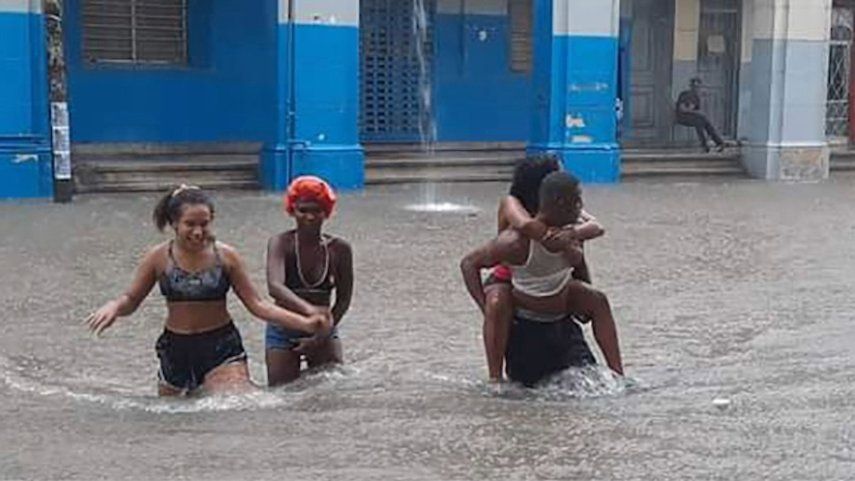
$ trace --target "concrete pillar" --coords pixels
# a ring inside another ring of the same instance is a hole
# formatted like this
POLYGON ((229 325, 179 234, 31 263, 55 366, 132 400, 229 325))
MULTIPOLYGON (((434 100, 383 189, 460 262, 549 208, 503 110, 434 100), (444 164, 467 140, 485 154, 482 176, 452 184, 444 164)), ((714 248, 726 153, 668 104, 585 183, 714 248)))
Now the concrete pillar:
POLYGON ((282 190, 292 178, 302 175, 315 175, 325 179, 338 189, 358 189, 364 186, 364 156, 358 135, 359 84, 359 0, 278 0, 279 15, 278 48, 277 135, 267 143, 263 151, 260 171, 263 187, 274 190, 282 190))
POLYGON ((616 138, 616 117, 618 41, 620 4, 619 0, 535 0, 534 23, 534 69, 533 76, 534 98, 532 126, 529 150, 533 152, 553 152, 561 157, 566 168, 586 182, 616 182, 619 178, 620 153, 616 138))
POLYGON ((754 37, 751 61, 750 126, 747 130, 747 144, 743 149, 743 161, 750 174, 758 178, 773 180, 814 180, 827 178, 829 169, 829 152, 825 137, 825 109, 831 0, 753 0, 753 15, 754 37))
POLYGON ((740 54, 741 60, 739 80, 739 110, 737 122, 737 138, 744 143, 748 138, 751 125, 751 99, 752 77, 751 71, 754 40, 754 9, 753 0, 746 0, 742 2, 741 13, 741 50, 740 54))
POLYGON ((44 20, 40 0, 0 0, 0 85, 0 198, 51 197, 53 188, 49 126, 47 69, 44 20))

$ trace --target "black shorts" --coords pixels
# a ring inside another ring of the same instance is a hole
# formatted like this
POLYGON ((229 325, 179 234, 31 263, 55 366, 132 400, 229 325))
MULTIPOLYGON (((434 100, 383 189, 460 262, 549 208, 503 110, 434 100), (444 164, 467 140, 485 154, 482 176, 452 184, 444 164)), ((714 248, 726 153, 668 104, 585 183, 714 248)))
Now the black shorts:
POLYGON ((202 385, 208 373, 219 366, 236 362, 245 362, 247 358, 239 332, 232 322, 222 327, 199 334, 180 334, 165 330, 157 340, 156 350, 160 363, 159 378, 160 382, 175 389, 191 391, 202 385))
POLYGON ((546 377, 571 367, 580 367, 597 363, 586 342, 580 326, 570 318, 553 322, 541 322, 515 317, 512 325, 506 353, 506 370, 509 378, 530 388, 546 377))

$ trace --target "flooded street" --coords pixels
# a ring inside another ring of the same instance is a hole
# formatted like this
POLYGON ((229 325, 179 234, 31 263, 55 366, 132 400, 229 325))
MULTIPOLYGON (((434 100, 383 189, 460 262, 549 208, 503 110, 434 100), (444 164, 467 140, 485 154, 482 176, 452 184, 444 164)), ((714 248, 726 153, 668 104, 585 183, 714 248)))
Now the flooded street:
MULTIPOLYGON (((498 392, 487 384, 479 312, 466 293, 457 265, 463 254, 495 233, 496 205, 506 184, 438 185, 436 200, 475 208, 422 211, 405 208, 421 201, 421 186, 376 188, 343 196, 327 231, 350 241, 354 247, 356 286, 353 304, 341 327, 346 366, 312 374, 289 386, 242 396, 168 401, 157 399, 155 342, 165 317, 164 301, 156 288, 135 315, 121 319, 98 340, 81 325, 87 314, 125 289, 143 249, 163 239, 150 220, 156 195, 80 196, 72 204, 0 203, 0 399, 0 478, 5 479, 469 479, 705 480, 841 480, 855 477, 855 321, 855 176, 823 183, 792 185, 741 180, 694 182, 637 182, 584 188, 585 205, 606 227, 607 235, 586 245, 594 283, 608 294, 616 315, 630 387, 598 373, 574 373, 580 378, 536 393, 510 386, 498 392)), ((215 193, 217 238, 236 247, 248 265, 257 288, 264 291, 264 260, 267 238, 292 224, 282 216, 279 196, 251 193, 215 193)), ((253 319, 230 293, 230 310, 243 336, 254 381, 264 384, 263 323, 253 319)))

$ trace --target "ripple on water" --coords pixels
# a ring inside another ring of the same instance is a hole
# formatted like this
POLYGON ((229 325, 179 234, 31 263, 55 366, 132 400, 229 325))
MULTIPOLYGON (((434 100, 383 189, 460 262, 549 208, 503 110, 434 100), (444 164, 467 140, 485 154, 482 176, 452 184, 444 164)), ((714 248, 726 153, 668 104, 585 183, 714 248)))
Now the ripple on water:
POLYGON ((51 370, 49 364, 34 358, 12 359, 0 356, 0 380, 11 389, 40 396, 69 398, 75 401, 94 403, 105 405, 117 410, 139 410, 145 412, 171 414, 269 409, 295 405, 311 392, 310 388, 330 387, 334 384, 350 381, 360 371, 344 366, 310 372, 296 382, 284 387, 273 389, 258 388, 247 392, 178 398, 163 398, 143 393, 151 391, 151 386, 132 386, 117 380, 89 375, 71 376, 51 370))

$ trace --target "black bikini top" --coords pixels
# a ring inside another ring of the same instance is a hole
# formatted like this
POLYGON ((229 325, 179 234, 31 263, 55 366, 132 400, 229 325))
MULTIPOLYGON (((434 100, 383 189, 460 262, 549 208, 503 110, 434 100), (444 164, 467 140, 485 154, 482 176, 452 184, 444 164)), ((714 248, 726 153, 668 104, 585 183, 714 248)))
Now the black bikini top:
POLYGON ((317 295, 330 296, 331 292, 335 289, 335 278, 331 270, 331 262, 329 249, 329 245, 333 240, 327 236, 322 237, 321 243, 324 253, 323 266, 322 273, 319 279, 312 283, 307 280, 302 272, 299 251, 299 244, 296 233, 294 235, 294 251, 292 256, 288 256, 285 265, 286 276, 285 285, 298 296, 305 299, 306 296, 317 295))
POLYGON ((193 273, 187 271, 178 266, 173 255, 171 240, 168 248, 169 264, 160 277, 159 284, 161 292, 169 302, 207 301, 224 300, 231 286, 231 282, 222 264, 219 252, 214 243, 215 265, 209 268, 193 273))

